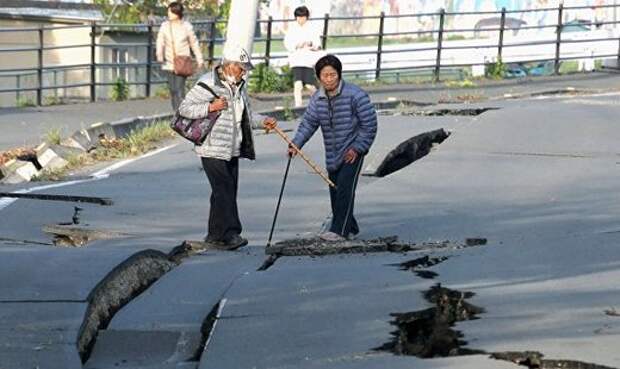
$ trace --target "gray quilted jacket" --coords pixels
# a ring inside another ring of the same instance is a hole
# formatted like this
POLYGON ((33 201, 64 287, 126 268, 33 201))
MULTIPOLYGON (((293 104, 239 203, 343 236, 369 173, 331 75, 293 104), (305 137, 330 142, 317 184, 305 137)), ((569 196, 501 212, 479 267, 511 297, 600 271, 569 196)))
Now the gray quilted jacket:
MULTIPOLYGON (((199 156, 229 161, 233 156, 233 140, 236 135, 234 120, 234 110, 232 102, 233 98, 227 88, 223 85, 218 72, 219 67, 215 67, 212 71, 203 75, 198 81, 210 86, 218 96, 225 96, 229 102, 228 110, 224 110, 216 122, 211 132, 201 146, 195 146, 195 151, 199 156)), ((244 107, 241 125, 243 137, 240 150, 240 156, 254 161, 255 157, 252 128, 260 128, 260 122, 253 117, 246 88, 246 82, 244 80, 240 88, 244 107)), ((187 118, 194 119, 207 116, 210 102, 214 99, 213 95, 201 86, 195 85, 189 92, 179 107, 179 114, 187 118)))

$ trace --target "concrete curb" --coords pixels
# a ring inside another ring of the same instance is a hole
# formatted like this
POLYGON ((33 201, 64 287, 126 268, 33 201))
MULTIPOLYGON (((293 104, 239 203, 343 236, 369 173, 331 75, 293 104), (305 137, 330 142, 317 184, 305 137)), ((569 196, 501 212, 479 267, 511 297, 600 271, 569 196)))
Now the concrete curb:
POLYGON ((62 141, 60 145, 53 145, 45 142, 36 147, 36 162, 20 160, 13 160, 0 167, 0 184, 17 184, 30 181, 45 170, 58 170, 64 168, 68 163, 69 158, 73 155, 87 152, 95 148, 101 138, 120 138, 128 136, 134 130, 143 128, 163 120, 171 120, 173 113, 165 113, 148 116, 141 116, 109 122, 102 122, 94 123, 90 127, 77 131, 62 141))

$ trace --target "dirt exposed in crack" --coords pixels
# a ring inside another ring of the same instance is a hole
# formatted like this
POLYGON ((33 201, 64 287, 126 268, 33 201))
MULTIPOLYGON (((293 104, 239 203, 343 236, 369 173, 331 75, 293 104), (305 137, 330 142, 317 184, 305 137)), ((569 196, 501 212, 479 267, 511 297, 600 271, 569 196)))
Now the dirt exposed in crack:
POLYGON ((533 351, 527 351, 523 352, 503 352, 493 353, 489 356, 494 359, 511 362, 521 366, 527 367, 531 369, 617 369, 611 367, 578 361, 570 360, 555 360, 543 359, 544 355, 542 353, 533 351))
POLYGON ((449 259, 449 256, 433 257, 427 255, 422 257, 398 264, 392 266, 398 266, 402 270, 410 270, 418 276, 425 279, 432 279, 438 276, 438 274, 432 271, 426 270, 426 269, 443 262, 449 259))
POLYGON ((131 236, 128 234, 121 233, 108 230, 102 230, 92 229, 70 225, 45 225, 43 228, 43 232, 53 235, 53 243, 55 246, 74 247, 82 247, 93 241, 98 240, 122 238, 131 236))
POLYGON ((477 315, 482 314, 485 310, 469 303, 465 300, 475 296, 470 292, 463 292, 442 287, 437 284, 424 293, 424 298, 436 306, 424 310, 405 313, 395 313, 391 315, 395 318, 391 323, 399 329, 392 333, 393 337, 391 341, 374 350, 388 351, 400 355, 408 355, 425 358, 471 355, 485 352, 466 348, 467 342, 463 340, 463 334, 453 328, 456 322, 477 319, 477 315))
POLYGON ((367 176, 384 177, 395 172, 428 155, 433 147, 442 143, 451 135, 443 129, 438 129, 415 136, 401 143, 393 150, 389 153, 377 168, 374 173, 366 174, 367 176))

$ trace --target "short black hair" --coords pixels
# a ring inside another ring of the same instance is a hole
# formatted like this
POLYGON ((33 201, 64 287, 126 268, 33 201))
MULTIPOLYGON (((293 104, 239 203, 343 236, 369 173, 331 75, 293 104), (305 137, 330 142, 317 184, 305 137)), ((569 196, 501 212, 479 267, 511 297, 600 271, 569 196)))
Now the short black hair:
POLYGON ((318 60, 315 66, 315 71, 316 75, 320 80, 320 74, 321 70, 327 66, 333 67, 338 73, 339 79, 342 79, 342 64, 340 60, 336 56, 331 54, 327 54, 318 60))
POLYGON ((171 2, 168 6, 168 9, 174 14, 176 14, 179 18, 183 18, 184 7, 183 6, 181 2, 173 1, 175 2, 171 2))
POLYGON ((295 9, 294 14, 295 17, 304 17, 309 18, 310 14, 309 9, 305 6, 300 6, 295 9))

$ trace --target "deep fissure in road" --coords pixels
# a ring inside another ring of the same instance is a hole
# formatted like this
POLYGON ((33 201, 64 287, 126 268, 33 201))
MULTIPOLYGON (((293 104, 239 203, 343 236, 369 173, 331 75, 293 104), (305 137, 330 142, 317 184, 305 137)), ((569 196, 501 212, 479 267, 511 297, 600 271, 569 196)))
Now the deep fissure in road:
POLYGON ((455 322, 477 319, 480 314, 485 310, 469 303, 465 300, 474 296, 473 292, 463 292, 449 289, 437 284, 424 293, 424 298, 436 306, 424 310, 404 313, 396 313, 390 314, 395 318, 391 323, 399 329, 392 333, 393 339, 375 350, 389 351, 399 355, 409 355, 424 358, 442 357, 479 354, 485 352, 466 348, 467 342, 463 340, 463 334, 453 328, 455 322))
POLYGON ((443 129, 438 129, 417 135, 401 143, 385 157, 374 173, 369 176, 384 177, 398 171, 429 154, 433 147, 442 143, 451 135, 443 129))
MULTIPOLYGON (((397 327, 396 331, 392 332, 392 338, 389 342, 374 350, 391 352, 397 355, 407 355, 425 358, 449 357, 482 354, 488 355, 493 359, 511 362, 532 369, 618 369, 613 367, 573 360, 543 359, 544 355, 536 351, 489 353, 483 350, 468 348, 463 333, 453 328, 456 323, 463 321, 480 319, 478 315, 485 313, 485 309, 472 304, 466 301, 474 296, 474 293, 449 289, 437 284, 423 293, 425 299, 434 304, 434 307, 412 312, 390 314, 395 319, 390 323, 397 327)), ((432 258, 425 256, 399 265, 404 269, 433 266, 448 258, 432 258)))

